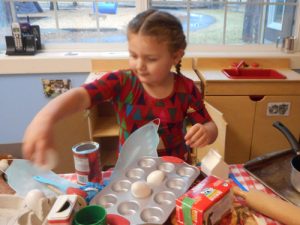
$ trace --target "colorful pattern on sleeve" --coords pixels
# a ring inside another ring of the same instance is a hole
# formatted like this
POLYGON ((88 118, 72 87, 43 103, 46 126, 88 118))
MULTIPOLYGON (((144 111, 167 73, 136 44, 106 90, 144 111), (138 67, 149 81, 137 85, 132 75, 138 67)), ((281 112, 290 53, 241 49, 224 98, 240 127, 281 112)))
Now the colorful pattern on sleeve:
POLYGON ((165 147, 164 154, 176 156, 185 159, 185 155, 188 149, 184 141, 184 120, 187 116, 192 123, 205 123, 212 120, 204 107, 202 96, 199 90, 195 85, 193 81, 187 78, 182 75, 174 74, 175 81, 173 93, 168 97, 161 99, 156 99, 147 94, 144 90, 142 85, 134 73, 130 70, 118 70, 104 75, 100 78, 88 84, 82 85, 88 92, 91 97, 92 105, 98 104, 105 101, 111 101, 117 114, 117 120, 120 127, 120 144, 122 145, 124 142, 133 131, 156 118, 160 118, 160 126, 158 132, 161 139, 165 147))

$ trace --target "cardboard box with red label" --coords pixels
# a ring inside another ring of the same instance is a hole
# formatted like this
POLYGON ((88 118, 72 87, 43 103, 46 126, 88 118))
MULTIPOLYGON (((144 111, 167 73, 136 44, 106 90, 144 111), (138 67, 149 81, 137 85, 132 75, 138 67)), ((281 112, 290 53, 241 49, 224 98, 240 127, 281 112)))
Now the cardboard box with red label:
POLYGON ((230 182, 219 179, 214 176, 208 176, 203 180, 183 195, 176 200, 176 217, 178 225, 211 225, 215 224, 222 219, 222 217, 231 211, 233 203, 233 199, 231 190, 231 186, 230 182))

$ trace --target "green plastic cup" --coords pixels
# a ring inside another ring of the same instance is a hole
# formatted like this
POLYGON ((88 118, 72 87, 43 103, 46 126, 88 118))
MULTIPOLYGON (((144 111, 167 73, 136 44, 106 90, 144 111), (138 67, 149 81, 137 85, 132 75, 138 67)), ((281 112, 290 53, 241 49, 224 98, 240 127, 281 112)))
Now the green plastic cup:
POLYGON ((79 210, 75 215, 73 222, 74 225, 107 225, 106 216, 107 214, 105 208, 102 207, 98 205, 89 205, 91 206, 87 206, 79 210))

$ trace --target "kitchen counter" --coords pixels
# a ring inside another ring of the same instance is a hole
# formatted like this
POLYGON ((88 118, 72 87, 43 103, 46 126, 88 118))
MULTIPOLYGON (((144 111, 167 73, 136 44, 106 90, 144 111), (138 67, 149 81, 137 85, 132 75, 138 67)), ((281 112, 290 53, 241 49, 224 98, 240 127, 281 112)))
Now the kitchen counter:
POLYGON ((290 68, 290 60, 286 58, 271 59, 261 58, 204 58, 196 60, 194 67, 200 79, 206 95, 217 95, 226 93, 228 95, 276 95, 280 94, 287 95, 291 95, 300 94, 300 75, 290 68), (259 64, 258 68, 273 69, 286 76, 286 79, 232 79, 226 76, 221 70, 231 68, 231 64, 240 62, 242 59, 250 66, 255 63, 259 64))
POLYGON ((277 71, 282 74, 286 76, 286 79, 232 79, 228 77, 223 73, 221 67, 220 69, 216 68, 212 69, 205 69, 207 68, 201 69, 197 69, 206 81, 211 81, 240 82, 265 82, 263 83, 270 82, 274 83, 283 82, 289 82, 294 81, 299 82, 300 80, 300 74, 295 71, 288 68, 282 68, 274 69, 277 71))
MULTIPOLYGON (((91 62, 91 72, 87 78, 85 82, 87 83, 102 76, 103 75, 105 71, 111 71, 119 69, 128 69, 129 67, 128 63, 128 59, 124 58, 120 59, 115 59, 111 58, 109 59, 93 59, 91 62)), ((199 77, 198 77, 193 69, 193 64, 194 58, 186 56, 182 61, 181 64, 181 72, 187 77, 191 79, 195 82, 200 82, 199 77)))
POLYGON ((293 69, 293 71, 297 72, 300 76, 300 69, 293 69))

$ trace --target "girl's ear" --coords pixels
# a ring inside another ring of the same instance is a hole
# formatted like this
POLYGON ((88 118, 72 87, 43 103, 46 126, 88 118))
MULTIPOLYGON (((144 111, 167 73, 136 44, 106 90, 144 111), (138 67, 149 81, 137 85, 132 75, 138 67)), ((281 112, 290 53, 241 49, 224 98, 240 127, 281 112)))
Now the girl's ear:
POLYGON ((174 63, 174 65, 177 65, 180 61, 184 55, 184 50, 183 49, 179 49, 178 51, 174 53, 173 57, 174 63))

